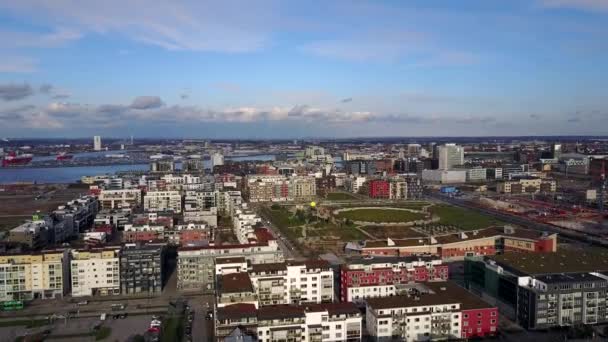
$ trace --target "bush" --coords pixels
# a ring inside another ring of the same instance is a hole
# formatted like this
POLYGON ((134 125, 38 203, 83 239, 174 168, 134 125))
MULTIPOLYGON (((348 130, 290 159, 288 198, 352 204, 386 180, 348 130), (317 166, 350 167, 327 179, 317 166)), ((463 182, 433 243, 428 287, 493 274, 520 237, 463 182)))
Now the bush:
POLYGON ((95 340, 98 341, 103 340, 107 338, 111 335, 111 328, 107 327, 100 327, 95 334, 95 340))

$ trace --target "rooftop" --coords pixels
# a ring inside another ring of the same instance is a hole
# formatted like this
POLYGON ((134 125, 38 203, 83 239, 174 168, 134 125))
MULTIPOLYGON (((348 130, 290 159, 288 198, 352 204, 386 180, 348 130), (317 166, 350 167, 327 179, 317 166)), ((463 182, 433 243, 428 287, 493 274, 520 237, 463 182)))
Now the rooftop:
POLYGON ((254 304, 234 304, 223 307, 217 309, 217 318, 221 320, 222 319, 236 319, 244 317, 257 317, 257 310, 254 304))
POLYGON ((371 298, 366 301, 373 309, 384 309, 404 307, 409 307, 433 305, 439 305, 460 304, 461 309, 470 310, 470 309, 491 308, 493 306, 483 301, 463 288, 452 282, 430 282, 421 284, 424 292, 416 296, 400 296, 376 298, 371 298))
POLYGON ((259 308, 258 313, 258 320, 265 320, 280 319, 291 318, 304 317, 304 307, 300 306, 292 305, 274 305, 270 306, 266 306, 259 308))
POLYGON ((543 275, 536 278, 543 282, 548 284, 555 283, 578 283, 592 281, 600 281, 605 282, 606 280, 597 276, 587 273, 571 273, 567 274, 559 274, 543 275))
POLYGON ((215 260, 216 264, 226 264, 241 263, 245 263, 246 261, 244 257, 229 257, 227 258, 216 258, 215 260))
POLYGON ((515 273, 522 275, 537 275, 561 273, 578 273, 587 272, 608 271, 608 250, 597 248, 576 249, 568 248, 562 248, 554 253, 527 254, 523 253, 509 253, 488 257, 485 259, 495 260, 498 264, 515 273))
POLYGON ((219 286, 220 293, 234 293, 249 292, 253 292, 253 286, 250 278, 247 273, 241 272, 243 273, 235 273, 224 275, 219 276, 218 282, 219 286))
POLYGON ((351 259, 347 265, 344 266, 348 267, 350 265, 369 265, 389 263, 399 263, 401 262, 406 263, 410 263, 416 261, 427 261, 442 260, 437 256, 430 255, 426 256, 416 256, 394 257, 380 257, 376 256, 370 257, 360 257, 351 259))
POLYGON ((251 267, 251 272, 254 273, 269 272, 273 272, 286 271, 287 269, 286 264, 284 263, 266 263, 264 264, 252 264, 251 267))
MULTIPOLYGON (((469 241, 478 239, 482 239, 501 236, 515 239, 536 240, 543 239, 552 235, 543 235, 543 233, 524 229, 516 229, 510 233, 505 233, 505 229, 502 227, 492 227, 490 228, 477 230, 465 231, 464 233, 466 237, 460 235, 460 233, 455 233, 437 236, 434 237, 438 244, 444 244, 457 243, 463 241, 469 241)), ((387 239, 370 241, 366 241, 365 248, 375 248, 408 247, 425 246, 432 245, 429 237, 422 237, 420 238, 398 239, 392 239, 394 246, 389 246, 387 239)))

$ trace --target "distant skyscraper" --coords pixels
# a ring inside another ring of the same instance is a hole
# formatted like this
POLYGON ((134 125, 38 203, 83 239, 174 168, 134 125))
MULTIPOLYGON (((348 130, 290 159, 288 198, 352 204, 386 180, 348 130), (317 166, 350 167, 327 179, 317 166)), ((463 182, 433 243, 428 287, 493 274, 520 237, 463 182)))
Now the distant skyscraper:
POLYGON ((224 165, 224 157, 221 153, 217 152, 216 152, 212 154, 211 159, 212 169, 214 166, 223 165, 224 165))
POLYGON ((95 151, 100 151, 102 149, 102 145, 101 138, 100 136, 94 136, 93 141, 93 146, 95 151))
POLYGON ((562 153, 562 145, 557 143, 554 143, 552 146, 552 158, 555 159, 559 159, 562 153))
POLYGON ((446 144, 438 147, 439 161, 439 169, 444 170, 449 170, 455 166, 464 164, 464 148, 455 144, 446 144))

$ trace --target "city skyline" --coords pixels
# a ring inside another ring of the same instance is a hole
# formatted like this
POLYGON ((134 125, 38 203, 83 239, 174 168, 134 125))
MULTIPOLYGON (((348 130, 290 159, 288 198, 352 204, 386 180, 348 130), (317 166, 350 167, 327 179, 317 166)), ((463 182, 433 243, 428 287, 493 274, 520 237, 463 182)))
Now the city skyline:
POLYGON ((456 4, 434 1, 409 1, 306 3, 268 1, 252 3, 226 2, 216 3, 156 1, 153 7, 138 1, 106 1, 82 6, 72 1, 0 1, 0 54, 0 137, 38 137, 131 136, 151 137, 262 138, 419 136, 601 135, 608 112, 602 76, 608 74, 606 35, 608 31, 608 2, 599 0, 472 1, 456 4))

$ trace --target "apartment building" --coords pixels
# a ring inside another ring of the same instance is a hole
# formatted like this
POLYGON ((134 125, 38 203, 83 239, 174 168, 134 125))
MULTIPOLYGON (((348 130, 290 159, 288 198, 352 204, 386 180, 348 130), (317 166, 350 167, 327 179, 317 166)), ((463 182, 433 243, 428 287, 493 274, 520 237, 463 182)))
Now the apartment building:
POLYGON ((137 242, 139 241, 144 242, 164 239, 166 227, 162 224, 125 224, 122 236, 122 241, 128 243, 137 242))
POLYGON ((406 295, 378 298, 371 298, 366 301, 366 324, 369 335, 376 341, 423 341, 455 339, 490 336, 496 333, 498 325, 498 309, 486 303, 453 283, 447 282, 433 282, 422 284, 413 284, 406 295))
POLYGON ((583 250, 562 248, 559 252, 544 254, 535 257, 531 255, 512 253, 482 258, 471 258, 465 262, 465 267, 469 272, 467 285, 476 291, 481 291, 501 305, 501 310, 508 314, 510 319, 516 320, 525 328, 531 330, 543 330, 553 328, 580 325, 604 324, 608 322, 608 300, 606 292, 608 285, 608 253, 600 249, 591 249, 583 250))
POLYGON ((314 303, 333 302, 334 298, 334 284, 333 271, 329 263, 324 260, 308 260, 303 262, 287 261, 288 295, 288 303, 314 303))
POLYGON ((120 285, 122 294, 157 293, 161 293, 165 280, 165 244, 148 244, 144 245, 130 244, 126 244, 121 252, 120 265, 120 285))
POLYGON ((316 181, 314 177, 305 176, 295 177, 288 177, 280 175, 249 175, 246 181, 248 197, 250 202, 282 201, 303 200, 307 200, 316 196, 316 181))
POLYGON ((366 177, 358 176, 352 176, 344 179, 344 185, 345 190, 354 193, 358 193, 359 191, 363 186, 367 180, 367 178, 366 177))
POLYGON ((170 211, 174 213, 182 213, 182 197, 179 191, 150 191, 145 194, 143 202, 144 204, 144 209, 149 212, 160 211, 170 211))
POLYGON ((243 304, 251 304, 257 307, 258 305, 257 295, 248 274, 243 272, 237 273, 230 273, 217 276, 216 304, 218 308, 238 303, 243 304))
POLYGON ((261 218, 254 212, 246 208, 243 203, 243 207, 237 208, 233 211, 232 216, 233 230, 239 242, 243 244, 248 243, 251 239, 255 239, 254 227, 257 223, 261 222, 261 218))
POLYGON ((130 221, 131 217, 131 210, 129 209, 118 210, 110 209, 104 209, 98 212, 94 220, 94 226, 111 226, 117 229, 121 229, 130 221))
POLYGON ((284 261, 284 256, 276 241, 268 231, 263 229, 254 229, 255 240, 248 244, 224 245, 192 246, 178 248, 177 265, 178 279, 177 286, 178 290, 185 291, 200 291, 207 292, 212 291, 215 287, 215 281, 214 277, 215 269, 215 259, 218 257, 242 257, 254 264, 275 263, 284 261))
POLYGON ((527 177, 514 180, 505 181, 497 184, 497 192, 504 193, 513 194, 530 193, 551 192, 555 192, 557 188, 557 182, 552 179, 547 179, 531 177, 527 177))
POLYGON ((0 255, 0 290, 0 301, 61 298, 69 292, 70 285, 69 272, 69 254, 67 250, 45 250, 40 252, 9 255, 0 255))
POLYGON ((361 341, 362 335, 362 315, 356 306, 351 303, 330 303, 328 304, 310 304, 305 306, 289 305, 276 305, 257 308, 252 304, 237 304, 218 308, 216 316, 215 333, 217 341, 228 341, 230 336, 234 335, 236 330, 242 336, 246 336, 258 341, 298 341, 311 342, 316 341, 320 342, 331 341, 361 341))
POLYGON ((390 184, 388 180, 380 179, 375 179, 368 182, 368 197, 376 199, 389 199, 391 196, 391 188, 390 184))
POLYGON ((90 228, 93 224, 99 208, 99 201, 93 196, 84 196, 77 199, 70 201, 65 205, 60 206, 52 212, 52 216, 58 221, 63 221, 65 236, 66 237, 60 241, 63 241, 68 238, 74 237, 86 229, 90 228))
POLYGON ((8 239, 10 242, 22 244, 32 249, 39 249, 45 247, 48 242, 48 236, 54 228, 54 222, 49 218, 40 218, 35 215, 32 220, 24 223, 14 228, 9 231, 8 239))
POLYGON ((325 261, 321 260, 309 260, 304 262, 296 262, 290 261, 283 263, 253 264, 249 270, 249 275, 257 295, 260 306, 282 304, 296 304, 333 302, 334 298, 334 276, 329 264, 325 261))
POLYGON ((169 243, 173 245, 183 246, 191 244, 199 244, 205 241, 212 241, 214 238, 213 229, 204 222, 189 222, 175 225, 173 229, 165 230, 164 233, 164 239, 169 243))
POLYGON ((108 189, 104 189, 100 191, 98 198, 99 202, 102 209, 111 209, 132 208, 141 206, 142 200, 142 193, 140 189, 118 189, 114 190, 108 189))
POLYGON ((406 285, 414 282, 443 281, 448 280, 448 265, 443 263, 441 258, 437 256, 411 256, 407 257, 370 257, 351 260, 348 264, 342 265, 340 272, 340 301, 359 302, 367 298, 394 296, 400 292, 400 285, 406 285))
POLYGON ((73 297, 86 296, 103 296, 120 294, 120 247, 110 247, 106 248, 99 248, 75 250, 71 250, 71 285, 73 297))

